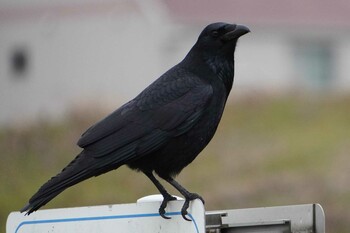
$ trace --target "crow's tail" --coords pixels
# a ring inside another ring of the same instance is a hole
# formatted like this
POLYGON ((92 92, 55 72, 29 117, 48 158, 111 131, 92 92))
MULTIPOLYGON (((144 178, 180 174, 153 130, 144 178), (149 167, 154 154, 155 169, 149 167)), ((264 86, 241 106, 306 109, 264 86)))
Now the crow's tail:
POLYGON ((26 214, 28 215, 37 210, 43 206, 63 191, 69 187, 93 176, 99 175, 104 172, 97 172, 96 163, 93 162, 94 158, 91 156, 86 156, 83 150, 72 162, 57 175, 53 177, 43 185, 41 187, 30 199, 28 204, 23 207, 20 211, 23 212, 27 212, 26 214))

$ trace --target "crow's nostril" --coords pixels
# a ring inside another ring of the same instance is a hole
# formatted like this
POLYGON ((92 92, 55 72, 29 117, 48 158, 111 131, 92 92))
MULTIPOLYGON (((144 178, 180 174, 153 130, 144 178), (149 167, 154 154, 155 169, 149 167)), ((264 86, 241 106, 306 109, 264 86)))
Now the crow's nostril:
POLYGON ((224 26, 225 31, 231 31, 235 30, 236 26, 236 24, 228 24, 224 26))

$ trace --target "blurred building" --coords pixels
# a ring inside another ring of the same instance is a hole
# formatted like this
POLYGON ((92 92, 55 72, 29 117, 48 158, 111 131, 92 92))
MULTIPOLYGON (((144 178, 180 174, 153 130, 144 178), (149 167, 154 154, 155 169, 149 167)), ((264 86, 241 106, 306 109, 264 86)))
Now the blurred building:
POLYGON ((247 92, 254 90, 272 92, 279 92, 287 90, 320 91, 328 91, 345 92, 350 90, 350 71, 348 64, 350 56, 350 2, 345 0, 328 1, 324 0, 311 0, 305 1, 301 0, 289 1, 267 0, 258 1, 236 0, 223 0, 215 1, 205 0, 201 1, 167 0, 171 17, 187 25, 196 23, 211 22, 221 20, 231 22, 238 22, 246 24, 252 29, 252 33, 242 39, 237 61, 241 65, 237 68, 240 75, 236 80, 236 84, 241 87, 239 91, 247 92))
POLYGON ((0 124, 4 125, 25 119, 32 120, 42 117, 60 118, 70 109, 74 107, 93 108, 97 104, 116 107, 134 96, 170 67, 180 61, 191 47, 204 26, 210 22, 223 21, 245 24, 251 28, 252 32, 240 41, 236 54, 236 76, 234 92, 242 94, 260 93, 260 92, 277 94, 297 90, 317 92, 346 92, 350 90, 350 68, 348 64, 350 57, 350 2, 343 0, 328 1, 324 0, 290 1, 265 0, 261 1, 231 0, 210 1, 160 0, 47 1, 43 0, 21 1, 1 0, 0 5, 0 124))

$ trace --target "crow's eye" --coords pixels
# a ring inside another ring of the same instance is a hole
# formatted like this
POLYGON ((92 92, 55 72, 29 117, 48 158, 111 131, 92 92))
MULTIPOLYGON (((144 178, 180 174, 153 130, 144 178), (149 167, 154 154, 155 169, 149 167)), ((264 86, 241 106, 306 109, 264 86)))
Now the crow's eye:
POLYGON ((215 38, 217 38, 219 36, 219 32, 217 30, 213 30, 212 32, 211 30, 211 35, 215 38))

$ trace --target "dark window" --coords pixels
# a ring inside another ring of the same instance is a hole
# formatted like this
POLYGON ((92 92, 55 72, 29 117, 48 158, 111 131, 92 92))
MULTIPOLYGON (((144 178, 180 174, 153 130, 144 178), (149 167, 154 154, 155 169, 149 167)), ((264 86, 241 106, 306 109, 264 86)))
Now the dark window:
POLYGON ((17 78, 18 77, 22 78, 26 76, 28 69, 28 52, 26 49, 22 48, 17 48, 13 50, 10 56, 10 66, 11 72, 13 75, 13 76, 17 78))
POLYGON ((307 87, 317 89, 325 89, 330 87, 331 83, 334 78, 334 66, 333 64, 334 60, 333 55, 332 44, 330 41, 308 40, 301 41, 297 41, 295 45, 295 61, 297 73, 299 80, 307 86, 307 87))

